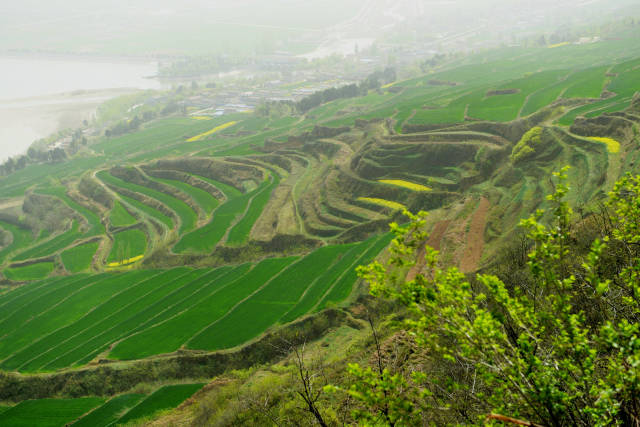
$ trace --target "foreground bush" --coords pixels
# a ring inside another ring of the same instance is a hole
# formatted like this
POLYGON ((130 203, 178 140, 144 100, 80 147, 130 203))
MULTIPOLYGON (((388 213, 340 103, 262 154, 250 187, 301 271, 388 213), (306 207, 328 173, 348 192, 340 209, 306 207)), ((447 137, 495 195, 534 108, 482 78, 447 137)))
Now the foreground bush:
POLYGON ((541 211, 521 223, 531 243, 528 259, 531 282, 525 287, 508 285, 494 275, 479 274, 473 282, 455 268, 442 269, 438 264, 438 252, 426 247, 426 270, 409 281, 405 280, 407 267, 414 265, 417 251, 426 238, 424 230, 426 213, 409 214, 410 222, 407 226, 391 225, 396 237, 392 243, 388 265, 375 262, 360 269, 360 275, 368 281, 374 296, 389 298, 407 307, 411 315, 404 324, 422 356, 410 359, 410 369, 389 369, 379 355, 375 369, 354 364, 348 368, 353 381, 350 387, 328 389, 344 391, 361 405, 352 415, 357 421, 370 425, 415 425, 457 422, 480 424, 497 420, 554 426, 583 425, 638 425, 640 418, 640 335, 638 329, 640 291, 640 177, 627 176, 617 183, 608 201, 612 211, 612 231, 601 239, 595 239, 586 253, 580 254, 572 244, 572 211, 565 199, 568 190, 566 169, 556 175, 556 192, 548 197, 550 219, 548 226, 542 222, 545 212, 541 211))

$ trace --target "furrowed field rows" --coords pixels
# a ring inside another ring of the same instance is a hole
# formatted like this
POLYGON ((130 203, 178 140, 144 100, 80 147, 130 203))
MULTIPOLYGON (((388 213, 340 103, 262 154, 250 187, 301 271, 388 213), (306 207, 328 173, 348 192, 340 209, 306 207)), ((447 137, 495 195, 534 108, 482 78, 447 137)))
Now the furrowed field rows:
POLYGON ((66 399, 51 399, 29 400, 24 401, 4 412, 0 416, 0 425, 15 427, 31 427, 35 426, 42 427, 59 427, 67 425, 87 412, 103 403, 105 399, 93 397, 86 398, 66 399))
MULTIPOLYGON (((139 286, 135 296, 128 298, 129 303, 120 307, 116 307, 117 311, 109 316, 101 319, 98 323, 93 324, 83 331, 75 335, 65 342, 55 347, 49 352, 28 363, 23 369, 32 370, 38 369, 53 370, 73 365, 86 363, 105 350, 108 345, 125 336, 148 318, 141 318, 138 314, 154 315, 147 308, 153 305, 170 293, 202 275, 204 271, 198 270, 192 271, 181 269, 174 269, 165 273, 162 281, 150 280, 147 286, 139 286)), ((158 311, 161 307, 154 306, 158 311)))
POLYGON ((210 178, 198 175, 193 175, 193 176, 203 180, 211 184, 217 188, 229 199, 241 196, 243 193, 234 187, 227 184, 222 183, 222 182, 211 179, 210 178))
MULTIPOLYGON (((68 292, 66 298, 58 302, 54 301, 49 310, 38 312, 33 318, 5 334, 0 344, 0 358, 4 359, 10 354, 18 351, 33 342, 39 339, 38 345, 42 345, 46 340, 46 336, 54 331, 79 319, 103 301, 111 297, 114 292, 118 292, 128 287, 137 280, 148 276, 149 272, 142 271, 121 275, 85 275, 78 281, 78 275, 73 283, 77 286, 83 286, 80 290, 75 292, 67 286, 61 289, 68 292)), ((22 316, 7 322, 9 326, 20 320, 22 316)), ((24 306, 29 310, 35 307, 24 306)), ((13 315, 20 314, 19 310, 13 315)), ((37 306, 41 306, 40 302, 37 306)))
POLYGON ((377 238, 372 238, 357 244, 350 244, 351 248, 345 253, 340 255, 340 258, 328 269, 313 282, 305 292, 296 305, 279 320, 283 323, 290 322, 309 312, 320 300, 331 287, 341 276, 357 266, 356 262, 367 249, 374 244, 377 238))
POLYGON ((38 258, 50 255, 60 250, 65 248, 83 235, 78 230, 78 222, 73 221, 71 228, 65 232, 58 235, 49 240, 35 246, 20 253, 14 257, 15 262, 34 258, 38 258))
MULTIPOLYGON (((22 327, 28 320, 36 314, 44 313, 53 306, 74 292, 90 283, 93 279, 86 275, 68 277, 54 282, 44 287, 33 298, 29 298, 25 301, 14 301, 4 306, 0 317, 0 330, 4 336, 22 327)), ((6 344, 5 339, 0 342, 0 349, 6 344)))
POLYGON ((181 384, 162 387, 153 393, 117 420, 116 424, 125 424, 144 417, 150 416, 159 411, 176 407, 190 397, 204 386, 204 384, 181 384))
POLYGON ((4 336, 0 345, 0 357, 4 358, 8 354, 22 348, 32 342, 65 325, 78 319, 101 302, 128 285, 128 283, 117 276, 107 280, 109 276, 104 274, 85 278, 79 283, 83 287, 71 293, 65 298, 56 304, 52 304, 49 309, 36 315, 27 321, 19 328, 4 336))
POLYGON ((272 182, 268 185, 264 186, 264 188, 251 199, 248 209, 243 217, 230 231, 227 239, 227 243, 232 244, 244 244, 248 239, 254 224, 258 219, 269 201, 274 190, 279 184, 280 180, 278 176, 274 174, 272 178, 272 182))
POLYGON ((332 265, 337 257, 347 251, 350 247, 342 245, 320 248, 287 268, 274 277, 262 288, 248 299, 242 302, 226 315, 189 341, 187 347, 196 349, 214 350, 233 347, 251 339, 258 335, 277 322, 299 299, 312 282, 328 268, 332 265))
POLYGON ((133 407, 143 399, 145 395, 139 394, 125 394, 114 397, 104 404, 89 413, 76 422, 72 424, 75 427, 106 427, 115 423, 118 419, 120 414, 133 407))
POLYGON ((191 207, 184 202, 172 196, 153 189, 125 181, 111 175, 105 171, 101 171, 97 175, 103 182, 132 191, 137 192, 157 200, 161 202, 176 213, 181 220, 180 233, 188 232, 194 228, 197 221, 197 216, 191 207))
MULTIPOLYGON (((88 329, 99 322, 119 311, 129 303, 153 288, 154 283, 162 284, 178 275, 183 274, 184 270, 173 273, 150 271, 146 270, 128 273, 111 275, 106 283, 110 283, 116 287, 122 286, 123 290, 110 296, 102 302, 98 302, 95 307, 91 307, 84 315, 75 322, 71 319, 63 326, 58 329, 50 329, 39 337, 31 331, 27 325, 19 329, 13 337, 7 337, 4 341, 13 342, 11 351, 15 353, 9 358, 3 361, 3 366, 10 366, 14 369, 23 364, 39 356, 47 357, 46 352, 62 344, 79 333, 88 329), (33 335, 32 343, 23 347, 17 345, 16 341, 23 341, 23 337, 33 335)), ((0 352, 0 357, 5 357, 6 352, 0 352)))
POLYGON ((244 213, 251 199, 270 185, 266 181, 258 188, 248 193, 230 199, 215 210, 211 221, 202 227, 188 234, 184 235, 180 241, 173 247, 173 251, 177 253, 194 252, 207 253, 212 251, 225 235, 233 223, 240 215, 244 213))
POLYGON ((122 195, 119 196, 130 205, 145 214, 163 224, 169 229, 173 229, 174 224, 172 219, 161 212, 155 209, 132 198, 122 195))
POLYGON ((211 194, 204 190, 176 180, 156 178, 156 180, 163 183, 174 187, 180 190, 192 198, 203 210, 208 215, 210 215, 214 209, 221 203, 211 194))
POLYGON ((236 304, 249 295, 293 261, 293 257, 281 259, 268 259, 261 262, 248 272, 250 266, 246 265, 238 267, 227 275, 211 289, 211 293, 185 311, 172 318, 120 343, 115 347, 110 356, 119 359, 132 359, 144 357, 155 354, 175 351, 196 334, 222 316, 236 304))
MULTIPOLYGON (((333 304, 337 304, 347 298, 350 294, 357 279, 357 274, 355 268, 348 268, 345 272, 332 286, 328 292, 316 307, 315 311, 321 310, 333 304)), ((355 265, 366 265, 374 260, 381 251, 391 242, 393 235, 387 234, 378 238, 372 246, 358 258, 355 265)))
POLYGON ((184 346, 205 350, 233 347, 253 338, 280 321, 289 321, 312 310, 326 294, 348 295, 356 279, 344 280, 357 261, 368 260, 374 246, 380 251, 379 239, 371 239, 362 243, 323 247, 302 258, 295 257, 266 259, 254 265, 227 266, 214 269, 195 270, 185 267, 168 270, 139 270, 122 273, 105 273, 98 275, 78 275, 32 283, 0 295, 0 329, 3 333, 0 343, 0 365, 2 369, 28 372, 53 370, 87 363, 116 343, 108 357, 119 359, 134 359, 175 351, 184 346))

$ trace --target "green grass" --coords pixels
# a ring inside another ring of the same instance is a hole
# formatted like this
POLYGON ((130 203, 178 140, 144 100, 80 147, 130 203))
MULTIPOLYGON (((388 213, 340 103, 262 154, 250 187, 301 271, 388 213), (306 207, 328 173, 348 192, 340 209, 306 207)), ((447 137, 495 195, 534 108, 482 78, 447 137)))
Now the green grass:
POLYGON ((50 399, 30 400, 24 401, 4 412, 0 416, 0 425, 10 427, 32 427, 36 426, 41 427, 61 427, 73 421, 92 409, 103 403, 105 399, 94 397, 85 397, 87 398, 65 399, 50 399))
POLYGON ((85 270, 89 268, 99 245, 98 241, 77 246, 69 249, 61 253, 61 258, 66 270, 72 273, 77 273, 85 270))
POLYGON ((247 211, 241 220, 236 223, 230 231, 227 239, 227 243, 233 245, 237 245, 245 243, 249 238, 253 226, 260 216, 270 199, 273 192, 279 184, 280 180, 278 176, 274 175, 271 183, 263 187, 261 191, 254 196, 250 203, 247 211))
POLYGON ((106 427, 117 421, 120 415, 125 411, 133 407, 141 401, 144 395, 140 394, 125 394, 114 397, 76 422, 72 424, 75 427, 106 427))
POLYGON ((160 388, 130 410, 116 422, 119 424, 124 424, 142 418, 151 416, 157 412, 160 411, 177 407, 183 402, 190 397, 204 386, 204 384, 182 384, 178 385, 171 385, 160 388))
POLYGON ((11 253, 19 250, 27 246, 32 243, 33 239, 32 234, 30 230, 21 228, 12 224, 0 220, 0 228, 10 232, 13 236, 13 240, 11 244, 0 250, 0 263, 2 263, 11 253))
POLYGON ((239 345, 257 336, 273 325, 288 311, 292 308, 315 279, 330 267, 338 256, 344 253, 350 248, 345 245, 320 248, 290 266, 271 278, 267 284, 250 298, 242 302, 224 316, 196 336, 188 342, 188 347, 193 349, 214 350, 229 348, 239 345))
POLYGON ((188 195, 200 206, 207 215, 210 215, 212 212, 220 203, 215 197, 208 192, 180 181, 168 179, 163 179, 155 178, 159 181, 165 184, 175 187, 188 195))
POLYGON ((180 231, 181 234, 193 229, 197 221, 197 216, 191 207, 182 201, 172 196, 153 189, 125 181, 111 175, 105 171, 100 171, 97 175, 103 182, 107 183, 136 192, 140 193, 157 200, 161 202, 176 213, 181 220, 180 231))
POLYGON ((46 277, 54 271, 54 264, 51 262, 44 262, 22 267, 6 268, 3 273, 9 279, 15 281, 28 281, 42 279, 46 277))
POLYGON ((57 236, 22 252, 13 258, 16 261, 20 261, 35 258, 39 258, 54 254, 58 251, 67 247, 83 235, 78 230, 78 222, 73 221, 71 228, 65 232, 57 235, 57 236))
POLYGON ((107 263, 115 262, 119 262, 144 254, 147 248, 147 239, 146 235, 142 230, 136 229, 131 229, 114 234, 114 243, 110 253, 107 259, 107 263))
POLYGON ((116 201, 113 207, 110 212, 109 216, 110 222, 113 227, 123 227, 135 224, 137 222, 136 218, 131 215, 120 203, 121 202, 116 201))

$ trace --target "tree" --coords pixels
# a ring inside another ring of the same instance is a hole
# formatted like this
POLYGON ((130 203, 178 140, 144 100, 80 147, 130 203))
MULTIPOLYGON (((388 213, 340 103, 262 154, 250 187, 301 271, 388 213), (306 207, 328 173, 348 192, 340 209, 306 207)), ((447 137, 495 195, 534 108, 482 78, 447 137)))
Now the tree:
POLYGON ((410 375, 400 377, 352 364, 349 370, 354 383, 346 392, 361 403, 363 410, 354 412, 355 420, 390 425, 416 425, 426 423, 442 423, 442 415, 452 420, 480 424, 497 420, 554 426, 577 425, 640 425, 640 332, 638 326, 640 293, 640 177, 628 176, 618 182, 610 196, 615 228, 611 236, 595 239, 584 254, 571 246, 573 212, 566 200, 568 190, 566 168, 555 175, 557 181, 555 193, 549 196, 551 222, 544 224, 545 212, 541 210, 521 223, 533 248, 527 256, 532 286, 525 288, 508 286, 494 275, 480 274, 472 281, 455 268, 442 269, 438 263, 438 251, 426 247, 426 271, 407 281, 403 272, 415 263, 415 255, 427 236, 424 230, 426 213, 412 214, 405 212, 410 221, 407 225, 390 224, 396 236, 391 245, 388 266, 377 262, 359 268, 359 275, 369 283, 374 296, 392 299, 406 307, 411 315, 404 326, 431 361, 430 369, 416 370, 410 375), (613 270, 601 262, 613 256, 621 267, 613 270), (383 408, 394 408, 393 416, 386 416, 383 408))

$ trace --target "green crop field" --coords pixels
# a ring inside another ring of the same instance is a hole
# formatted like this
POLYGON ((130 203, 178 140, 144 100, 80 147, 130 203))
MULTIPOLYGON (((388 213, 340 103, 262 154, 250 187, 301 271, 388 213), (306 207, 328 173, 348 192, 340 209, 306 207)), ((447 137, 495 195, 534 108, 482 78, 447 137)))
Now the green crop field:
POLYGON ((180 384, 178 385, 171 385, 162 387, 150 395, 131 409, 115 422, 118 424, 125 424, 134 420, 150 416, 159 411, 176 407, 190 397, 204 386, 204 384, 180 384))
POLYGON ((278 176, 274 175, 270 184, 261 186, 262 189, 256 194, 254 195, 249 204, 247 211, 242 218, 230 229, 227 241, 228 244, 236 245, 245 243, 248 239, 253 226, 260 216, 266 205, 269 201, 272 193, 278 185, 280 181, 278 176))
POLYGON ((101 406, 95 409, 72 424, 75 427, 106 427, 115 423, 119 418, 122 413, 133 407, 141 401, 145 396, 141 394, 124 394, 112 398, 101 406))
POLYGON ((174 224, 172 218, 157 210, 151 207, 132 198, 125 196, 121 195, 122 199, 130 205, 135 208, 152 218, 156 219, 161 223, 165 225, 170 229, 172 229, 174 224))
POLYGON ((105 399, 92 397, 87 398, 65 399, 50 399, 30 400, 24 401, 4 412, 0 414, 0 425, 10 427, 60 427, 72 422, 87 412, 103 403, 105 399))
POLYGON ((92 242, 71 248, 61 253, 61 258, 66 270, 72 273, 77 273, 85 270, 89 268, 99 245, 99 242, 92 242))
POLYGON ((21 267, 8 268, 3 271, 4 274, 8 279, 16 281, 28 281, 41 279, 46 277, 51 274, 54 268, 54 264, 50 262, 43 262, 21 267))
POLYGON ((203 190, 180 181, 167 179, 156 179, 163 183, 177 188, 191 197, 204 211, 208 216, 219 205, 219 201, 214 196, 203 190))
POLYGON ((118 344, 112 352, 113 357, 121 359, 130 359, 143 357, 154 354, 175 351, 197 333, 222 316, 236 304, 241 301, 261 286, 272 276, 276 274, 294 260, 289 258, 282 259, 268 259, 261 262, 248 272, 248 266, 240 266, 223 276, 212 288, 211 292, 187 310, 171 319, 118 344))
POLYGON ((131 215, 120 203, 116 201, 113 207, 110 212, 109 217, 110 222, 113 227, 122 227, 131 225, 137 222, 136 218, 131 215))
MULTIPOLYGON (((173 247, 173 251, 177 253, 194 252, 210 252, 220 242, 236 219, 244 213, 250 201, 255 195, 260 193, 269 184, 265 183, 262 186, 250 192, 235 197, 231 197, 214 211, 212 220, 202 227, 194 231, 183 236, 181 240, 173 247)), ((248 225, 243 225, 243 229, 238 233, 242 238, 248 225)))
POLYGON ((321 274, 332 265, 336 258, 348 250, 348 246, 334 246, 319 249, 283 270, 273 277, 250 298, 244 301, 188 342, 188 348, 212 350, 233 347, 242 343, 258 335, 275 323, 296 303, 316 277, 321 274))
POLYGON ((33 238, 31 231, 3 221, 0 221, 0 228, 11 233, 12 237, 12 242, 0 250, 0 264, 12 253, 26 247, 32 242, 33 238))
POLYGON ((181 223, 180 228, 180 233, 187 232, 194 228, 197 221, 197 216, 191 207, 182 201, 172 196, 150 188, 127 182, 111 175, 105 171, 101 171, 97 175, 103 182, 107 183, 136 192, 140 193, 157 200, 161 202, 176 213, 180 219, 181 223))
POLYGON ((67 247, 83 235, 78 230, 78 223, 74 220, 70 228, 70 229, 44 242, 19 253, 18 255, 13 258, 15 261, 19 261, 47 256, 67 247))
POLYGON ((114 243, 108 258, 107 259, 107 263, 120 263, 129 259, 143 255, 144 255, 147 248, 147 241, 146 234, 142 231, 138 229, 131 229, 114 234, 114 243))

